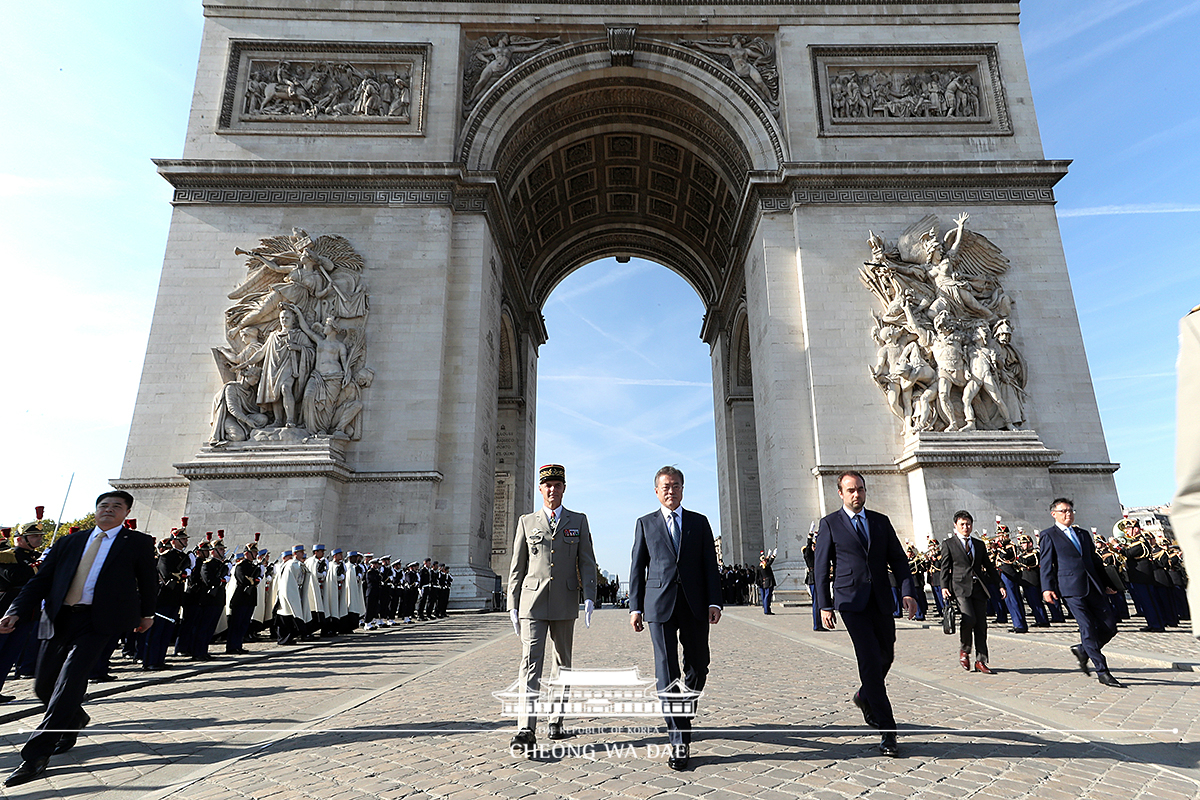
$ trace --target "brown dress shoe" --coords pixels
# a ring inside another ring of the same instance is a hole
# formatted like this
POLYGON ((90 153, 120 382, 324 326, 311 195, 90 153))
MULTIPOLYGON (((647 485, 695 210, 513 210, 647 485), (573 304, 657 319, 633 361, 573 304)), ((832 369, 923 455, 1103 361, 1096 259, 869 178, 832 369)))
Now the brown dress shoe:
POLYGON ((971 671, 970 651, 960 651, 960 663, 963 669, 967 671, 971 671))
POLYGON ((994 674, 993 670, 989 668, 985 661, 981 660, 975 661, 974 667, 975 671, 986 674, 994 674))

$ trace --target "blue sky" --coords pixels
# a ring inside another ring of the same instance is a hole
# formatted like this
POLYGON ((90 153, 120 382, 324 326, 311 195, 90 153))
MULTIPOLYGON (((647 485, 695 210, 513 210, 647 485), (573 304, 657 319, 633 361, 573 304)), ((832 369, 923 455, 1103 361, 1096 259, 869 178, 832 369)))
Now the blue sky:
MULTIPOLYGON (((1 406, 8 454, 0 483, 0 522, 28 521, 37 503, 56 517, 71 473, 77 473, 65 517, 80 516, 120 468, 166 241, 170 192, 149 159, 181 155, 203 20, 199 2, 134 0, 109 5, 77 1, 49 4, 13 3, 6 10, 3 99, 8 123, 0 128, 0 223, 6 248, 7 316, 17 322, 4 358, 7 389, 1 406)), ((1031 0, 1022 7, 1022 33, 1046 157, 1074 159, 1070 173, 1056 189, 1061 230, 1111 457, 1123 465, 1116 478, 1124 504, 1167 503, 1173 491, 1174 379, 1178 319, 1200 301, 1200 270, 1187 238, 1200 223, 1200 104, 1196 103, 1194 35, 1200 28, 1200 0, 1031 0)), ((662 463, 677 463, 688 475, 685 504, 718 518, 708 349, 698 338, 702 310, 693 291, 664 267, 635 262, 586 266, 560 285, 544 308, 551 336, 540 356, 538 458, 569 464, 567 504, 588 512, 602 538, 601 566, 624 575, 633 520, 654 507, 650 477, 662 463)))

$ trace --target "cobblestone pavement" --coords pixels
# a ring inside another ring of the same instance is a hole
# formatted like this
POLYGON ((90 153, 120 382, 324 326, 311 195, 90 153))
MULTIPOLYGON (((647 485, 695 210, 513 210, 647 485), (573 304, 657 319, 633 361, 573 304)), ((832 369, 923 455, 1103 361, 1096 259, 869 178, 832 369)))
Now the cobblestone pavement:
MULTIPOLYGON (((1164 634, 1123 631, 1106 650, 1113 671, 1129 688, 1109 689, 1080 673, 1067 648, 1072 640, 1069 624, 1018 635, 991 630, 992 676, 965 673, 956 663, 957 642, 929 623, 899 622, 896 664, 888 678, 904 758, 879 757, 876 738, 849 700, 856 684, 852 648, 844 631, 814 633, 809 608, 781 608, 770 618, 750 607, 731 608, 712 632, 713 665, 696 727, 691 771, 668 771, 661 720, 628 718, 567 720, 575 735, 558 743, 538 736, 543 750, 533 759, 515 758, 506 751, 513 727, 492 695, 513 683, 520 647, 505 615, 470 615, 295 649, 259 643, 251 655, 153 675, 157 685, 126 668, 117 684, 100 684, 87 706, 93 721, 74 750, 53 758, 45 779, 7 791, 8 796, 216 800, 523 797, 541 794, 583 800, 614 797, 799 798, 1078 798, 1183 800, 1200 794, 1200 686, 1200 648, 1186 630, 1164 634)), ((575 668, 638 668, 643 677, 653 677, 650 637, 632 633, 625 611, 601 609, 589 629, 575 628, 575 668)), ((25 682, 6 685, 24 695, 0 708, 0 735, 13 748, 0 770, 16 767, 23 729, 37 722, 38 709, 25 682)))

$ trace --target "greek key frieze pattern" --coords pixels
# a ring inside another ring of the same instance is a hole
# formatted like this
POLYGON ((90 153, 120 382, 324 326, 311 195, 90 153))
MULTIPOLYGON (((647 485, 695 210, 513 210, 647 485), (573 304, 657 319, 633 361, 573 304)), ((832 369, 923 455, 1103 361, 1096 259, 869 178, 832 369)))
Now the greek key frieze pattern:
MULTIPOLYGON (((173 197, 173 204, 261 205, 449 205, 455 201, 454 193, 447 189, 409 190, 315 189, 248 188, 189 188, 175 190, 173 197)), ((466 206, 461 210, 483 210, 485 199, 481 196, 472 196, 457 204, 466 206)))
MULTIPOLYGON (((959 204, 963 203, 980 204, 1041 204, 1054 202, 1053 190, 1046 187, 978 187, 974 188, 864 188, 842 189, 802 189, 794 191, 791 198, 792 205, 881 204, 959 204)), ((766 198, 762 205, 763 210, 789 210, 780 198, 766 198)))

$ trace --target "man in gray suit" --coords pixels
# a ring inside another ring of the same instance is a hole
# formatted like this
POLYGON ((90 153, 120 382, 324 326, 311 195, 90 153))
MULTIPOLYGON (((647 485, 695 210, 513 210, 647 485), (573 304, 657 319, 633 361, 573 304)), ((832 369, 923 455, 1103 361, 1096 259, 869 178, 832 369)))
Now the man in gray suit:
MULTIPOLYGON (((539 489, 545 504, 538 512, 520 517, 515 536, 508 588, 509 609, 514 629, 522 640, 522 656, 517 680, 525 692, 518 718, 518 730, 510 745, 529 752, 536 743, 536 714, 533 708, 538 696, 548 636, 553 645, 555 670, 571 667, 574 622, 578 617, 580 588, 585 599, 585 625, 589 627, 596 597, 597 565, 586 515, 565 509, 562 500, 565 490, 565 467, 551 463, 540 468, 539 489)), ((565 738, 561 712, 549 722, 548 736, 552 739, 565 738)))
MULTIPOLYGON (((655 489, 661 508, 637 520, 630 576, 631 626, 639 633, 648 623, 654 651, 658 693, 665 694, 682 679, 687 691, 699 694, 705 686, 709 662, 709 626, 719 623, 722 607, 722 588, 711 527, 705 515, 681 508, 684 478, 680 470, 666 465, 655 475, 655 489), (680 672, 679 647, 683 648, 683 668, 680 672)), ((667 765, 678 772, 687 769, 690 757, 691 719, 685 716, 665 718, 673 751, 667 765)))

